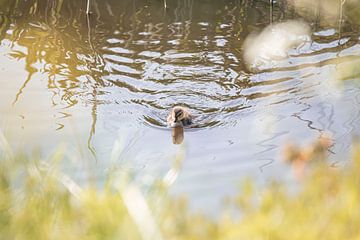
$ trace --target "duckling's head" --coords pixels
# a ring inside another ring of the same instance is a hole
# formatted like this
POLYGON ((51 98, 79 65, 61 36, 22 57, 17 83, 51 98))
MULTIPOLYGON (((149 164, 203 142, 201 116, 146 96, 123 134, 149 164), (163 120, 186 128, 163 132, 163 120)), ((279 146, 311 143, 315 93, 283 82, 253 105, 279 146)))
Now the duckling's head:
POLYGON ((183 126, 182 121, 185 117, 184 110, 180 107, 174 107, 171 111, 168 118, 168 124, 172 127, 181 127, 183 126))
POLYGON ((185 117, 184 110, 180 107, 176 107, 173 109, 173 113, 174 123, 177 122, 181 122, 185 117))
POLYGON ((191 122, 191 116, 188 112, 187 108, 179 106, 175 106, 171 111, 167 119, 168 125, 172 127, 181 127, 189 125, 191 122))

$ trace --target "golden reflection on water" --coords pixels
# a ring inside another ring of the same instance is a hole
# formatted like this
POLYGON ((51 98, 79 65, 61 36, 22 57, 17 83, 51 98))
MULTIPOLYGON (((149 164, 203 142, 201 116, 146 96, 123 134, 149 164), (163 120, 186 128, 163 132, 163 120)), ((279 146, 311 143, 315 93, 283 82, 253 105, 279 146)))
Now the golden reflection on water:
POLYGON ((13 128, 20 125, 22 130, 29 133, 20 132, 13 135, 26 136, 48 136, 52 130, 58 131, 63 129, 66 124, 70 128, 69 131, 79 124, 81 133, 86 125, 88 110, 82 106, 77 106, 82 95, 91 95, 91 127, 85 127, 90 129, 89 141, 89 149, 95 152, 91 146, 91 139, 95 130, 97 102, 96 98, 97 92, 96 88, 98 84, 96 80, 96 74, 89 75, 89 70, 92 66, 101 72, 101 67, 97 66, 91 55, 88 57, 83 54, 90 52, 88 43, 82 44, 77 40, 82 38, 79 31, 82 23, 80 18, 81 12, 77 13, 66 8, 72 7, 70 2, 64 5, 64 1, 34 1, 28 2, 20 1, 13 4, 8 3, 7 8, 1 8, 3 14, 7 9, 7 14, 2 15, 5 20, 1 30, 4 39, 2 43, 2 50, 8 49, 8 53, 0 56, 5 57, 2 62, 6 67, 6 71, 13 69, 4 75, 11 77, 13 81, 22 85, 10 87, 9 80, 2 78, 5 82, 1 85, 9 86, 9 90, 6 95, 2 97, 3 106, 9 109, 7 112, 2 108, 1 112, 6 113, 6 121, 11 123, 4 128, 13 128), (69 21, 65 22, 64 12, 70 15, 69 21), (20 116, 21 124, 16 124, 14 120, 20 116), (76 30, 75 37, 71 29, 76 30), (70 122, 65 120, 71 118, 70 122), (16 16, 18 13, 21 17, 16 16))

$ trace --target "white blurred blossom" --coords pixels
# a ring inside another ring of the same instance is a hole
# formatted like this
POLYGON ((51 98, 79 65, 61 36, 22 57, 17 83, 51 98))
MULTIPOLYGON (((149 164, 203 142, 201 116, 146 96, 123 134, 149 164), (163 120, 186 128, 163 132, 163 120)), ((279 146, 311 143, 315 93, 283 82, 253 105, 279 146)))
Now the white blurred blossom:
POLYGON ((305 42, 310 40, 310 29, 309 25, 302 21, 297 21, 294 20, 290 21, 272 24, 266 27, 262 32, 258 33, 253 33, 249 35, 245 41, 243 48, 244 48, 244 58, 246 62, 249 67, 257 67, 262 65, 272 60, 277 60, 282 59, 287 57, 288 51, 290 49, 298 46, 305 42))

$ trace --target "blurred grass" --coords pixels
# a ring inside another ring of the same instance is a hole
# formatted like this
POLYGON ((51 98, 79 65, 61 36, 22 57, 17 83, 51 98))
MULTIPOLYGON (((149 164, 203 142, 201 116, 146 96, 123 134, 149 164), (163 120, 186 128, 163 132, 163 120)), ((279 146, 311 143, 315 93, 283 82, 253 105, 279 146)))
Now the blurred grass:
POLYGON ((298 183, 298 190, 289 192, 289 186, 273 183, 260 190, 249 181, 243 183, 241 190, 236 198, 229 201, 222 214, 216 219, 189 210, 185 199, 173 199, 167 196, 165 188, 158 184, 153 187, 158 189, 145 198, 138 187, 124 181, 116 185, 114 180, 100 191, 90 187, 82 189, 56 170, 56 162, 61 161, 62 155, 60 151, 54 154, 51 160, 43 161, 37 157, 28 157, 20 153, 12 155, 4 150, 0 151, 0 239, 290 239, 360 239, 360 210, 358 206, 360 199, 360 148, 358 143, 353 146, 353 158, 346 168, 330 168, 325 161, 316 161, 298 183), (71 191, 73 187, 81 189, 78 191, 71 191), (50 166, 43 162, 55 163, 50 166))

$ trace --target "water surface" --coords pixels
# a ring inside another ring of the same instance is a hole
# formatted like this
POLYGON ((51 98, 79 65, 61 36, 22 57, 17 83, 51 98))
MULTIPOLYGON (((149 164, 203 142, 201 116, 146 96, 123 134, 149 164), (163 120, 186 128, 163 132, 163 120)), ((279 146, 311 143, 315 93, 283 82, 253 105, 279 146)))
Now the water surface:
POLYGON ((142 185, 150 184, 155 178, 168 178, 173 194, 187 194, 193 206, 208 209, 218 206, 224 197, 234 194, 241 179, 252 175, 261 185, 273 178, 290 181, 291 175, 290 169, 280 161, 282 146, 291 140, 305 145, 329 131, 332 135, 335 143, 331 150, 331 164, 339 164, 349 152, 353 136, 359 134, 360 95, 358 74, 346 76, 346 80, 335 79, 340 69, 359 63, 360 51, 358 25, 346 17, 345 7, 334 23, 324 18, 321 11, 303 14, 284 1, 278 1, 271 7, 268 1, 211 1, 189 0, 168 1, 166 10, 163 1, 127 0, 92 1, 90 18, 85 15, 86 1, 48 1, 44 0, 0 2, 0 127, 14 148, 39 149, 47 156, 61 144, 65 144, 69 160, 65 167, 72 178, 81 183, 90 177, 101 184, 112 169, 132 173, 134 181, 142 185), (252 70, 245 64, 243 44, 249 34, 263 29, 272 23, 301 18, 310 25, 311 35, 308 41, 286 52, 285 58, 273 60, 252 70), (196 117, 193 127, 186 130, 183 145, 173 145, 170 130, 166 126, 166 116, 171 107, 179 104, 189 107, 196 117))

